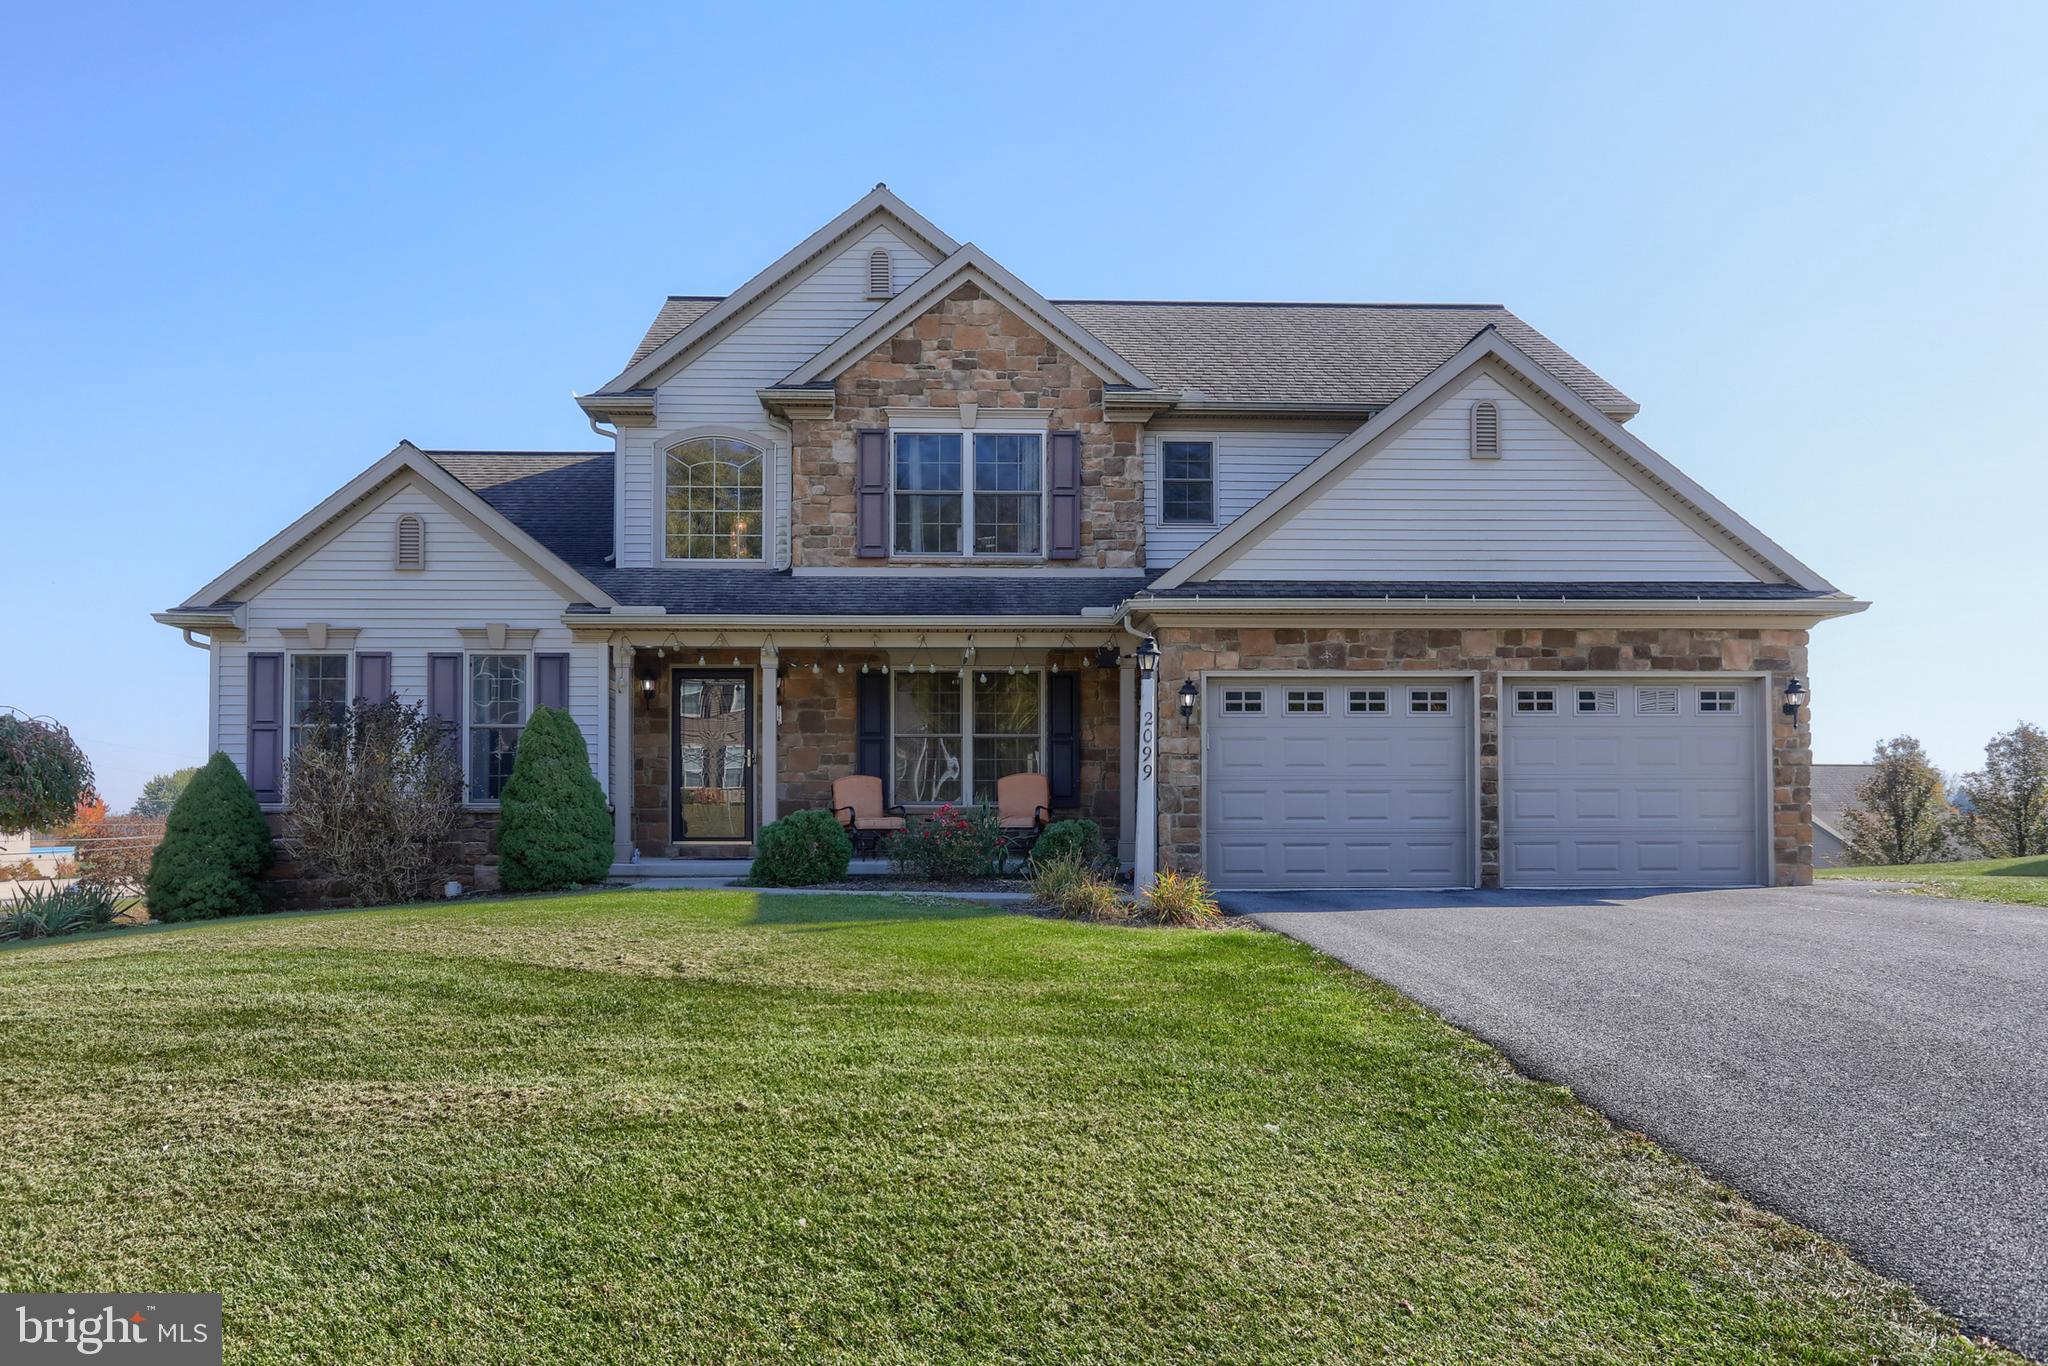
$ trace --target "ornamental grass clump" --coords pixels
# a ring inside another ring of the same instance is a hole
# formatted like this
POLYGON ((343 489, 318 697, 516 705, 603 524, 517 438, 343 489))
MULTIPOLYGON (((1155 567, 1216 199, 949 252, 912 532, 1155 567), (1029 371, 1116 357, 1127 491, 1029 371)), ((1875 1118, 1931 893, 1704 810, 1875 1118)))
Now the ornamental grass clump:
POLYGON ((1031 887, 1034 898, 1063 918, 1118 924, 1129 919, 1135 910, 1116 883, 1098 874, 1078 857, 1068 855, 1033 864, 1031 887))
POLYGON ((939 882, 949 882, 997 876, 1003 871, 1006 847, 995 813, 985 805, 965 813, 948 804, 912 820, 908 827, 890 837, 886 854, 899 875, 939 882))
POLYGON ((84 883, 64 888, 31 887, 10 904, 0 908, 0 942, 62 936, 103 930, 114 926, 121 911, 118 899, 106 888, 84 883))
POLYGON ((1138 911, 1143 918, 1163 926, 1198 928, 1213 927, 1222 921, 1222 911, 1205 879, 1198 874, 1160 871, 1138 911))
POLYGON ((788 887, 816 885, 843 880, 847 876, 853 852, 850 838, 833 813, 802 810, 766 825, 758 835, 748 881, 754 885, 788 887))

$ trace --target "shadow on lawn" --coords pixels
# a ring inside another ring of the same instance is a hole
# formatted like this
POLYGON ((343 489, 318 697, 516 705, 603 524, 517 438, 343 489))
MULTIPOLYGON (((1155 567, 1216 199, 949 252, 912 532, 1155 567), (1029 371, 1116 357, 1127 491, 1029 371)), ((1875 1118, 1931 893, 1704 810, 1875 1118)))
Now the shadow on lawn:
POLYGON ((751 924, 807 927, 814 930, 828 930, 862 924, 938 922, 1001 917, 1019 913, 1014 905, 956 900, 937 893, 908 896, 898 894, 823 893, 812 895, 755 895, 751 924))
POLYGON ((1989 877, 2021 877, 2048 878, 2048 855, 1998 869, 1982 871, 1973 875, 1989 877))

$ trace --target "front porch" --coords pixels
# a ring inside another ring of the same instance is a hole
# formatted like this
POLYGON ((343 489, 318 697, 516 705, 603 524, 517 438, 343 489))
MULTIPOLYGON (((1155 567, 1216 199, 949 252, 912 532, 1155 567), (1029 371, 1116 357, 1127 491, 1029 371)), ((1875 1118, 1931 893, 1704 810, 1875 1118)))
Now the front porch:
POLYGON ((1134 784, 1122 738, 1135 734, 1136 672, 1107 631, 864 632, 861 648, 847 648, 827 633, 676 630, 613 635, 614 710, 612 772, 619 864, 679 860, 691 864, 750 858, 756 831, 785 813, 831 809, 833 780, 862 773, 882 777, 889 800, 913 812, 992 799, 996 779, 1018 771, 1046 774, 1053 820, 1081 816, 1098 822, 1111 846, 1129 855, 1134 784))

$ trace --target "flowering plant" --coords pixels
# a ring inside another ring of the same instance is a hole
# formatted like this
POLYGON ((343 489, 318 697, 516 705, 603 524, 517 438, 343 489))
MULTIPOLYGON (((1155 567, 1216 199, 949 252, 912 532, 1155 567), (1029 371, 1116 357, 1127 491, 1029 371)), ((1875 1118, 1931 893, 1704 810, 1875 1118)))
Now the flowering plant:
POLYGON ((907 827, 891 837, 886 852, 897 873, 937 881, 952 881, 999 875, 1002 870, 1005 846, 994 811, 985 805, 964 812, 949 803, 913 819, 907 827))

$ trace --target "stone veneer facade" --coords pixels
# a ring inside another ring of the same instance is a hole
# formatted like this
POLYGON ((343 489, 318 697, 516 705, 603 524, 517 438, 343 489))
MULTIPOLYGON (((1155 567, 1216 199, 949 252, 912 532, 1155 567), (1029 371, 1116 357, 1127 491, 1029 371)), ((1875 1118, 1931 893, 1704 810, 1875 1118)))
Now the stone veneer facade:
MULTIPOLYGON (((436 896, 440 884, 450 880, 460 882, 465 892, 491 892, 499 890, 497 842, 498 814, 495 810, 463 809, 450 838, 440 847, 436 877, 436 896)), ((290 857, 281 841, 285 818, 282 812, 266 811, 263 816, 278 847, 278 860, 266 875, 266 883, 282 909, 318 909, 352 904, 345 898, 333 894, 326 880, 290 857)))
MULTIPOLYGON (((1781 886, 1811 882, 1811 749, 1806 713, 1795 723, 1782 716, 1775 696, 1789 678, 1807 674, 1807 631, 1785 629, 1596 627, 1586 626, 1357 628, 1317 626, 1262 628, 1162 625, 1155 635, 1162 653, 1158 686, 1162 718, 1183 678, 1216 670, 1246 669, 1476 673, 1481 885, 1500 885, 1500 685, 1504 674, 1602 671, 1691 674, 1731 671, 1770 671, 1765 700, 1771 728, 1771 843, 1774 881, 1781 886)), ((1160 729, 1159 816, 1161 866, 1186 870, 1199 869, 1202 857, 1201 730, 1162 724, 1160 729)))
MULTIPOLYGON (((785 653, 778 691, 781 712, 777 731, 778 811, 830 810, 832 780, 856 772, 857 683, 863 663, 877 669, 886 661, 883 654, 792 649, 785 653), (814 674, 807 665, 815 658, 821 670, 814 674)), ((1085 652, 1061 652, 1055 655, 1062 669, 1079 673, 1082 722, 1078 807, 1055 815, 1081 815, 1098 821, 1112 845, 1119 830, 1119 670, 1091 668, 1085 652)), ((634 703, 633 840, 644 856, 664 856, 669 852, 670 688, 662 685, 653 699, 634 703)), ((752 651, 739 651, 743 668, 755 669, 758 656, 752 651)), ((734 651, 720 651, 718 666, 729 667, 734 651)))
POLYGON ((835 414, 830 420, 799 419, 792 423, 792 564, 799 566, 882 566, 888 562, 856 557, 855 436, 861 428, 887 428, 889 406, 956 410, 965 402, 993 411, 1045 411, 1051 430, 1081 433, 1080 557, 1046 562, 1048 567, 1138 568, 1142 563, 1142 473, 1138 423, 1108 421, 1104 415, 1101 379, 970 281, 843 373, 835 381, 835 414))

